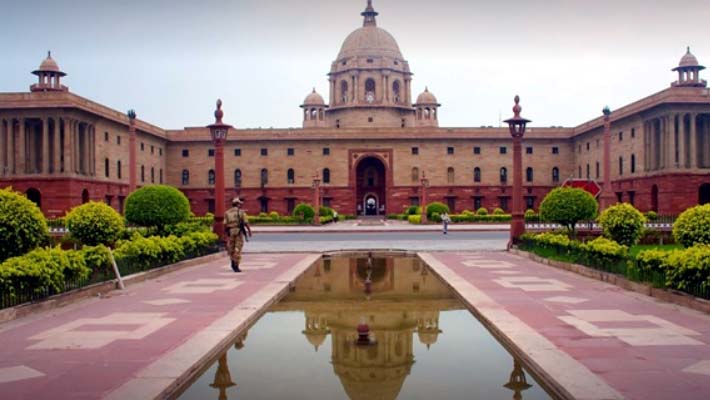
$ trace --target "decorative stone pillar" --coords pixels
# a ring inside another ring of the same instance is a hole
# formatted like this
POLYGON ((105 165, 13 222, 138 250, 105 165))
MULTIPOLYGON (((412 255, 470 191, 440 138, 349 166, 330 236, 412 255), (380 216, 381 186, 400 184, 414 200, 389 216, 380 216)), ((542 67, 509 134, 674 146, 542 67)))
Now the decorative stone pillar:
POLYGON ((317 171, 313 177, 312 187, 313 191, 314 214, 313 225, 320 225, 320 205, 321 201, 320 197, 320 185, 321 181, 319 177, 317 171))
POLYGON ((526 128, 527 123, 531 121, 521 117, 520 113, 522 109, 519 103, 519 95, 514 97, 515 106, 513 107, 514 117, 505 121, 509 126, 509 130, 513 140, 513 172, 512 215, 509 246, 517 242, 521 236, 525 231, 523 203, 522 170, 522 141, 526 128))
POLYGON ((19 118, 18 135, 18 140, 17 159, 16 157, 17 162, 16 171, 20 174, 27 174, 27 145, 26 141, 25 118, 19 118))
POLYGON ((698 161, 697 157, 698 153, 698 147, 697 133, 696 122, 697 114, 691 112, 690 117, 690 153, 689 168, 694 169, 698 168, 698 161))
POLYGON ((44 174, 49 174, 49 125, 47 117, 42 117, 42 141, 41 145, 42 151, 42 157, 41 172, 44 174))
POLYGON ((60 119, 56 117, 52 119, 53 123, 53 155, 53 174, 59 174, 61 170, 61 124, 60 119))
MULTIPOLYGON (((136 114, 134 110, 130 110, 126 113, 129 119, 129 183, 128 192, 129 194, 136 190, 137 182, 137 160, 136 137, 136 133, 135 124, 136 114)), ((221 234, 221 232, 217 234, 221 234)))
POLYGON ((678 122, 678 168, 682 169, 686 168, 687 161, 686 154, 686 147, 687 145, 686 140, 686 136, 684 120, 684 114, 677 114, 678 122))
POLYGON ((425 171, 422 171, 422 177, 420 181, 420 190, 421 198, 420 205, 422 209, 421 218, 420 223, 427 223, 427 214, 426 210, 427 206, 427 190, 429 186, 429 181, 426 177, 425 171))

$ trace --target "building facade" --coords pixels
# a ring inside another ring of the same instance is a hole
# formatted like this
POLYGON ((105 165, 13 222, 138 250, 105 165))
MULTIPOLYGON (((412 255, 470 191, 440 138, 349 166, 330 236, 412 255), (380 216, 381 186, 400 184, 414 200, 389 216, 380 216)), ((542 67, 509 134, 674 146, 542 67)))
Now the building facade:
MULTIPOLYGON (((250 213, 269 212, 290 213, 298 202, 314 202, 313 180, 320 179, 320 203, 334 208, 341 214, 385 214, 402 212, 405 207, 421 203, 422 187, 427 181, 427 201, 442 201, 455 212, 483 207, 509 210, 512 205, 512 141, 507 128, 439 128, 439 101, 427 88, 412 101, 412 73, 393 36, 376 24, 377 13, 369 0, 360 27, 347 36, 329 71, 329 102, 313 90, 302 103, 303 129, 231 129, 225 149, 226 199, 239 195, 250 213)), ((208 128, 163 129, 71 93, 61 80, 65 75, 50 54, 34 73, 39 79, 26 93, 0 93, 0 184, 24 192, 53 218, 88 200, 104 201, 121 211, 129 191, 130 177, 136 176, 136 186, 163 183, 180 188, 188 197, 196 215, 214 210, 214 149, 208 128)), ((676 214, 695 204, 710 202, 710 91, 699 75, 703 68, 689 49, 675 69, 679 78, 665 89, 612 112, 611 189, 619 201, 630 202, 643 211, 653 210, 663 214, 676 214)), ((574 127, 528 128, 523 141, 524 205, 536 210, 546 193, 569 178, 603 180, 603 116, 574 127)))

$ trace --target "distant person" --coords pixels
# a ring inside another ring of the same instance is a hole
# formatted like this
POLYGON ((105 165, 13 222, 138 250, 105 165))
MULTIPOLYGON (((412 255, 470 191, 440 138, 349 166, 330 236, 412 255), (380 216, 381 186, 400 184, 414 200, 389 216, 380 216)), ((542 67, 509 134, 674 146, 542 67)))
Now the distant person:
POLYGON ((248 216, 241 208, 243 201, 237 197, 232 200, 232 208, 226 211, 225 216, 225 228, 228 241, 227 245, 228 251, 231 261, 231 267, 234 272, 241 272, 239 267, 244 240, 248 240, 252 235, 250 227, 248 223, 248 216))
POLYGON ((444 212, 440 217, 443 225, 443 234, 447 234, 448 230, 448 225, 451 221, 450 217, 449 217, 448 213, 444 212))

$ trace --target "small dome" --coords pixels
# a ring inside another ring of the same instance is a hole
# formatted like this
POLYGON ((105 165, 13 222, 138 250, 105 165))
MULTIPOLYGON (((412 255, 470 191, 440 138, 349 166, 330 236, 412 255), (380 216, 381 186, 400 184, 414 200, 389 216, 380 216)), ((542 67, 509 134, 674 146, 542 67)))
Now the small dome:
POLYGON ((696 57, 690 52, 690 48, 688 46, 686 54, 682 57, 679 63, 678 67, 674 68, 673 71, 683 68, 692 67, 699 67, 704 70, 704 67, 700 66, 698 61, 696 57))
POLYGON ((416 104, 427 105, 435 105, 439 104, 436 98, 432 93, 428 91, 428 87, 426 87, 424 92, 422 92, 417 98, 416 104))
POLYGON ((337 59, 356 57, 375 57, 380 56, 398 59, 404 59, 397 43, 393 36, 385 30, 373 25, 369 25, 360 28, 352 32, 345 40, 338 55, 337 59))
POLYGON ((325 102, 322 96, 316 92, 314 87, 312 92, 306 97, 303 103, 303 105, 308 106, 312 105, 317 106, 324 106, 325 102))
POLYGON ((61 71, 58 65, 55 60, 51 56, 51 52, 48 52, 47 58, 43 60, 39 67, 36 71, 33 71, 33 74, 37 75, 37 74, 45 72, 52 72, 61 76, 67 75, 61 71))

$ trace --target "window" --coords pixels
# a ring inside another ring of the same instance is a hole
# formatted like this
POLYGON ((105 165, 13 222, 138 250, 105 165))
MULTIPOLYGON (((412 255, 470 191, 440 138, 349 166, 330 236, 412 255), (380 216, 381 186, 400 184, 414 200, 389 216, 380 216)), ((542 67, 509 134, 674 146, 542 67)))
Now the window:
POLYGON ((636 162, 635 154, 632 154, 631 156, 631 160, 630 171, 632 174, 635 173, 636 165, 635 166, 636 162))
POLYGON ((341 81, 340 89, 341 94, 340 99, 342 103, 346 103, 348 100, 348 83, 345 81, 341 81))
POLYGON ((240 157, 241 155, 241 149, 239 148, 235 148, 234 151, 234 156, 236 157, 240 157))
POLYGON ((559 147, 552 147, 552 154, 559 154, 559 147))
POLYGON ((295 208, 295 199, 293 198, 288 198, 287 200, 286 198, 287 204, 287 213, 290 215, 292 215, 295 208))
POLYGON ((153 145, 151 145, 150 150, 151 154, 154 154, 154 151, 155 149, 153 145))
POLYGON ((483 198, 479 196, 478 197, 474 197, 474 207, 473 205, 474 210, 478 210, 478 209, 482 208, 482 204, 483 198))
POLYGON ((533 154, 533 147, 526 147, 526 154, 533 154))
POLYGON ((473 153, 474 155, 478 155, 481 154, 481 148, 479 147, 474 147, 473 149, 473 153))
POLYGON ((503 184, 507 183, 507 168, 503 167, 502 167, 499 174, 500 176, 500 183, 504 183, 503 184))
POLYGON ((600 140, 598 139, 596 139, 596 148, 599 148, 600 146, 600 140))
POLYGON ((557 167, 553 167, 552 172, 552 182, 555 183, 559 183, 560 177, 559 172, 559 168, 557 167))
POLYGON ((579 144, 578 147, 578 153, 581 153, 582 148, 581 150, 581 144, 579 144))
POLYGON ((474 182, 481 182, 481 170, 479 167, 475 167, 474 170, 474 182))
POLYGON ((368 117, 368 123, 370 123, 374 122, 374 118, 372 117, 368 117))
POLYGON ((622 201, 623 203, 623 192, 616 192, 617 202, 621 203, 622 201))
POLYGON ((215 171, 213 170, 209 170, 208 173, 208 184, 210 185, 214 185, 215 183, 215 171))
POLYGON ((365 83, 365 97, 366 101, 370 102, 374 101, 374 100, 376 96, 376 84, 374 79, 370 78, 368 78, 365 83))
POLYGON ((588 162, 586 165, 586 179, 590 179, 591 178, 590 169, 590 165, 588 162))
POLYGON ((328 147, 322 149, 322 153, 325 157, 326 156, 330 155, 330 148, 326 148, 328 147))
POLYGON ((596 174, 595 177, 598 178, 600 177, 600 163, 597 161, 595 164, 595 170, 596 174))
POLYGON ((295 174, 293 169, 288 169, 287 174, 287 183, 290 184, 294 184, 295 182, 295 174))
POLYGON ((619 157, 619 175, 623 175, 623 157, 619 157))
POLYGON ((324 184, 330 184, 330 171, 328 168, 324 168, 322 173, 323 181, 324 184))
POLYGON ((499 198, 500 208, 503 209, 504 211, 508 211, 508 202, 509 198, 507 197, 501 197, 499 198))
POLYGON ((455 181, 455 172, 454 168, 450 167, 447 170, 447 180, 449 184, 453 184, 455 181))
POLYGON ((411 150, 411 154, 414 155, 418 155, 419 153, 419 148, 417 147, 412 147, 411 150))
POLYGON ((526 196, 525 199, 526 206, 526 210, 530 209, 533 210, 535 209, 535 197, 533 196, 526 196))
POLYGON ((632 206, 634 205, 635 197, 635 191, 630 191, 626 194, 628 194, 629 202, 632 206))
POLYGON ((268 149, 266 148, 261 148, 260 151, 260 155, 263 156, 267 156, 268 154, 268 149))
POLYGON ((214 157, 215 155, 215 149, 208 149, 208 157, 214 157))
POLYGON ((163 154, 163 149, 161 148, 159 148, 159 156, 162 156, 163 154))
POLYGON ((292 148, 288 148, 287 151, 287 156, 294 156, 294 149, 292 148))
POLYGON ((117 139, 116 144, 119 145, 121 144, 121 138, 122 137, 118 136, 115 138, 117 139))
POLYGON ((532 167, 528 167, 526 170, 526 182, 533 182, 533 169, 532 167))
POLYGON ((417 167, 413 167, 411 171, 411 179, 413 183, 418 183, 420 178, 419 177, 419 170, 417 167))
POLYGON ((507 147, 503 146, 502 145, 499 149, 499 153, 502 154, 507 154, 507 147))
POLYGON ((623 131, 622 131, 620 132, 619 133, 619 141, 623 141, 623 131))
POLYGON ((447 154, 449 155, 453 155, 454 153, 454 147, 447 147, 447 154))
POLYGON ((154 167, 151 167, 151 183, 155 183, 155 178, 154 167))
POLYGON ((189 170, 185 169, 182 172, 182 185, 188 185, 189 183, 189 177, 190 175, 189 170))
POLYGON ((144 151, 144 147, 145 147, 143 142, 141 142, 140 147, 141 151, 144 151))
POLYGON ((117 178, 120 179, 122 178, 122 173, 121 162, 119 159, 117 162, 117 169, 116 167, 117 173, 117 178))
POLYGON ((143 165, 141 165, 141 182, 145 182, 145 169, 143 165))
POLYGON ((262 187, 268 184, 268 170, 266 169, 262 169, 260 173, 260 182, 262 187))
POLYGON ((586 150, 589 151, 590 149, 590 142, 587 142, 586 145, 586 150))
POLYGON ((182 149, 182 157, 189 157, 189 150, 187 149, 182 149))
POLYGON ((400 89, 400 84, 399 80, 395 80, 393 84, 393 94, 392 92, 394 102, 397 103, 401 102, 400 89))
POLYGON ((635 138, 635 128, 632 128, 631 131, 631 138, 635 138))
POLYGON ((235 169, 234 172, 234 184, 235 188, 240 188, 242 183, 242 173, 240 169, 235 169))
POLYGON ((109 160, 107 157, 105 160, 105 177, 109 178, 110 174, 109 160))
POLYGON ((162 167, 159 171, 159 183, 162 184, 163 184, 163 171, 162 167))
POLYGON ((582 177, 582 168, 580 164, 578 167, 578 178, 581 179, 582 177))
POLYGON ((260 200, 260 212, 267 213, 268 213, 268 198, 264 197, 261 197, 260 200))
POLYGON ((336 121, 336 128, 340 128, 340 121, 338 118, 336 121))
POLYGON ((104 134, 104 138, 105 142, 108 142, 109 140, 109 132, 105 132, 104 134))

